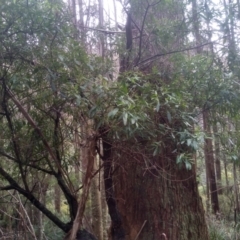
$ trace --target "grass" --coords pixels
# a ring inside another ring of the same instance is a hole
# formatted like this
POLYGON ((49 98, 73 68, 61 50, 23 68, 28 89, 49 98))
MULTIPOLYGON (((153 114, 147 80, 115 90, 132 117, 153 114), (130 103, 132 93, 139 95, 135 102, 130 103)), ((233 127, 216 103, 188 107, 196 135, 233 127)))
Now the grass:
POLYGON ((239 240, 240 238, 240 222, 235 226, 234 222, 230 222, 223 219, 218 220, 215 216, 211 216, 207 218, 207 224, 208 224, 210 240, 239 240))

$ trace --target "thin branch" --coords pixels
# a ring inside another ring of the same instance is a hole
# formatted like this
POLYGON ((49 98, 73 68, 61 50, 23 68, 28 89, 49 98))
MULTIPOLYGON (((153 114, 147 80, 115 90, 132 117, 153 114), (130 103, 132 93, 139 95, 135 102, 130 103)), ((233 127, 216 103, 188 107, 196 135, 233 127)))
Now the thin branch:
MULTIPOLYGON (((131 21, 140 33, 140 31, 141 31, 139 27, 132 17, 130 14, 130 21, 131 19, 131 21)), ((130 13, 129 12, 122 4, 123 9, 128 16, 130 13)))
POLYGON ((65 232, 68 232, 70 227, 71 226, 69 226, 63 222, 49 210, 36 198, 34 196, 31 192, 24 189, 5 171, 1 166, 0 168, 0 175, 7 180, 12 187, 12 189, 14 189, 19 192, 19 193, 25 197, 37 208, 46 216, 53 222, 61 229, 65 232))
MULTIPOLYGON (((67 177, 65 176, 67 175, 64 171, 64 170, 61 166, 56 156, 53 152, 50 146, 44 136, 40 129, 29 114, 27 112, 20 102, 19 101, 9 89, 6 89, 7 93, 11 99, 16 105, 28 122, 35 130, 40 137, 46 149, 54 161, 59 172, 64 173, 63 175, 71 190, 72 189, 73 191, 71 183, 67 177)), ((49 160, 48 163, 52 171, 56 173, 53 168, 49 160)))
POLYGON ((142 52, 142 42, 143 38, 142 40, 143 35, 144 27, 148 11, 151 5, 148 3, 148 5, 145 11, 143 19, 141 28, 140 33, 139 45, 138 58, 136 62, 137 65, 139 61, 140 61, 142 52))
POLYGON ((84 26, 77 26, 80 28, 89 29, 90 30, 97 31, 107 34, 125 34, 125 31, 111 31, 102 29, 98 29, 90 27, 84 26))
POLYGON ((202 47, 206 45, 212 44, 217 41, 210 41, 212 42, 207 42, 200 45, 195 46, 193 47, 177 50, 172 51, 164 53, 160 53, 143 60, 137 64, 135 64, 135 68, 136 67, 142 64, 150 63, 155 60, 155 59, 159 57, 168 55, 181 52, 197 49, 197 48, 202 47))
POLYGON ((54 170, 50 161, 48 161, 48 164, 51 169, 53 174, 56 178, 58 183, 64 194, 69 204, 71 216, 71 218, 75 218, 76 211, 77 207, 77 201, 74 195, 74 189, 72 184, 68 176, 67 172, 62 168, 58 158, 57 157, 54 153, 51 148, 40 129, 19 101, 9 89, 6 89, 8 94, 11 99, 16 105, 28 122, 35 130, 40 137, 47 151, 54 161, 58 170, 58 172, 54 171, 54 170))
POLYGON ((19 163, 19 161, 15 158, 5 153, 0 150, 0 155, 1 155, 9 159, 10 160, 15 161, 13 162, 19 163))
MULTIPOLYGON (((37 170, 39 170, 48 174, 53 175, 56 173, 54 172, 53 171, 42 168, 33 164, 29 164, 24 162, 20 164, 23 164, 21 165, 27 166, 33 168, 37 170)), ((18 163, 17 159, 0 150, 0 155, 4 156, 5 157, 14 162, 18 163)), ((33 161, 37 162, 35 161, 40 161, 41 159, 37 160, 33 160, 33 161)))
POLYGON ((144 227, 147 221, 146 219, 143 224, 136 237, 135 240, 137 240, 139 236, 142 231, 142 230, 144 227))
POLYGON ((26 209, 23 204, 20 197, 18 191, 17 193, 17 197, 15 197, 12 193, 12 196, 19 204, 22 210, 23 211, 21 211, 16 208, 15 209, 21 217, 21 218, 24 223, 24 224, 28 230, 35 240, 37 240, 37 239, 34 229, 33 225, 26 210, 26 209), (24 221, 28 220, 27 221, 27 222, 24 221))
POLYGON ((19 145, 17 144, 16 137, 13 125, 12 120, 10 116, 11 115, 8 109, 7 104, 7 92, 5 82, 3 82, 4 91, 2 104, 2 108, 4 109, 6 116, 6 117, 11 134, 11 139, 13 144, 13 148, 15 155, 17 159, 17 161, 19 168, 22 180, 25 187, 25 188, 29 190, 28 184, 26 180, 26 173, 23 169, 23 167, 21 163, 21 157, 19 145))
POLYGON ((7 185, 9 186, 0 187, 1 192, 2 191, 9 190, 13 190, 14 189, 11 185, 7 185))

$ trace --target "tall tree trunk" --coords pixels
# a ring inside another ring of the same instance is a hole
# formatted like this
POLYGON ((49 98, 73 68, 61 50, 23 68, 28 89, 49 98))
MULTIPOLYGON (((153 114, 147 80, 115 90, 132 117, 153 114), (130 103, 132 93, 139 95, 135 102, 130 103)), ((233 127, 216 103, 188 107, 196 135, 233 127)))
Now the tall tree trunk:
POLYGON ((223 157, 224 165, 224 170, 225 174, 226 186, 227 192, 226 190, 227 194, 229 190, 229 181, 228 176, 227 165, 227 161, 225 153, 223 157))
MULTIPOLYGON (((83 188, 80 201, 79 202, 77 212, 72 228, 68 234, 66 235, 65 239, 70 240, 75 240, 78 235, 79 231, 82 226, 83 216, 86 205, 87 200, 88 198, 91 181, 91 176, 93 171, 94 161, 96 155, 95 150, 96 142, 95 138, 90 137, 93 138, 88 140, 87 151, 87 158, 88 162, 86 171, 83 183, 83 188)), ((81 237, 78 238, 81 239, 81 237)))
POLYGON ((103 154, 102 159, 104 162, 104 180, 105 194, 108 210, 111 220, 111 224, 109 238, 111 240, 125 240, 125 232, 123 228, 123 224, 122 222, 121 215, 119 212, 116 200, 115 191, 113 183, 113 171, 112 146, 104 133, 106 129, 102 129, 101 133, 103 133, 102 146, 103 144, 103 154))
MULTIPOLYGON (((101 199, 100 184, 99 173, 94 177, 92 181, 91 192, 91 206, 92 224, 92 228, 94 233, 98 240, 103 240, 103 233, 102 212, 101 199)), ((94 167, 93 168, 94 172, 98 170, 99 168, 98 164, 97 163, 97 158, 96 158, 94 163, 94 167)))
MULTIPOLYGON (((103 0, 98 0, 99 8, 99 28, 102 29, 103 29, 104 25, 104 16, 103 11, 104 13, 103 8, 103 0)), ((104 36, 101 32, 100 34, 100 39, 99 52, 100 54, 98 55, 102 56, 103 60, 104 59, 105 53, 104 40, 104 36)))
POLYGON ((218 130, 217 123, 214 123, 213 126, 213 130, 215 137, 214 146, 215 144, 215 162, 216 172, 217 184, 217 188, 218 194, 222 194, 222 185, 221 181, 222 181, 221 173, 221 169, 220 154, 220 143, 218 134, 218 130))
MULTIPOLYGON (((209 183, 209 188, 210 192, 212 209, 215 214, 219 211, 218 195, 216 182, 215 171, 214 161, 213 148, 212 140, 208 137, 206 139, 205 137, 204 148, 205 159, 206 169, 206 178, 207 176, 206 182, 208 186, 209 183)), ((199 15, 198 11, 197 0, 192 0, 192 8, 193 28, 197 47, 196 51, 197 55, 202 53, 202 48, 198 46, 201 45, 201 37, 199 27, 199 15)), ((211 130, 210 131, 209 119, 209 115, 207 107, 205 108, 207 109, 203 108, 203 127, 205 134, 210 134, 211 130)))
POLYGON ((73 18, 73 22, 75 27, 77 26, 77 22, 76 7, 76 0, 72 0, 71 3, 73 18))
MULTIPOLYGON (((206 204, 206 208, 208 213, 210 210, 210 190, 209 181, 210 183, 209 178, 210 180, 209 175, 209 167, 207 163, 206 162, 206 157, 205 158, 205 164, 206 180, 206 197, 207 195, 206 204)), ((204 142, 204 155, 206 156, 205 151, 205 147, 206 145, 204 142)))
MULTIPOLYGON (((104 240, 107 239, 108 239, 108 235, 109 227, 111 223, 111 219, 110 219, 107 207, 107 204, 105 199, 106 199, 105 195, 105 191, 102 190, 101 192, 102 210, 102 216, 103 238, 104 240)), ((103 172, 102 173, 101 179, 103 179, 103 181, 101 183, 102 189, 105 189, 104 185, 104 181, 103 172)))
POLYGON ((218 198, 217 185, 216 180, 214 163, 213 146, 211 136, 211 131, 210 126, 208 120, 209 116, 208 114, 208 110, 203 110, 203 126, 205 134, 207 134, 207 136, 205 139, 204 145, 205 163, 207 167, 208 175, 207 185, 208 183, 209 185, 211 200, 211 205, 213 213, 215 213, 219 212, 219 205, 218 198))
POLYGON ((79 25, 78 23, 80 34, 80 39, 82 46, 84 46, 85 49, 87 49, 86 46, 86 33, 84 27, 85 27, 84 18, 83 0, 78 0, 79 12, 79 25))
POLYGON ((239 195, 239 190, 237 178, 236 164, 234 161, 233 165, 233 169, 234 181, 234 185, 235 201, 235 214, 239 214, 240 210, 239 195))
POLYGON ((199 54, 202 52, 202 47, 200 47, 201 43, 201 37, 199 29, 199 16, 198 11, 197 0, 192 0, 192 14, 193 28, 196 42, 197 46, 196 50, 198 55, 199 54))
MULTIPOLYGON (((217 122, 213 123, 214 144, 215 150, 215 168, 213 169, 216 169, 217 186, 217 190, 218 194, 222 194, 221 176, 221 172, 220 153, 220 141, 218 135, 218 131, 217 122)), ((211 18, 211 14, 209 14, 209 9, 207 1, 205 1, 205 8, 206 16, 205 20, 207 25, 208 37, 208 41, 211 42, 212 42, 212 35, 210 25, 211 18)), ((213 44, 210 44, 209 49, 210 47, 209 51, 212 56, 214 56, 214 51, 213 44)), ((199 32, 199 29, 198 30, 199 32)))

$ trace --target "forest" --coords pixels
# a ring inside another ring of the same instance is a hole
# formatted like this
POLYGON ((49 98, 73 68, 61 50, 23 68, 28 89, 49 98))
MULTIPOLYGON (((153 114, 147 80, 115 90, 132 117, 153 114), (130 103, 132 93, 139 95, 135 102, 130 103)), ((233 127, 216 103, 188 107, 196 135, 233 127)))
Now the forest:
POLYGON ((0 240, 6 240, 236 240, 240 239, 240 77, 240 0, 4 0, 0 5, 0 223, 0 240))

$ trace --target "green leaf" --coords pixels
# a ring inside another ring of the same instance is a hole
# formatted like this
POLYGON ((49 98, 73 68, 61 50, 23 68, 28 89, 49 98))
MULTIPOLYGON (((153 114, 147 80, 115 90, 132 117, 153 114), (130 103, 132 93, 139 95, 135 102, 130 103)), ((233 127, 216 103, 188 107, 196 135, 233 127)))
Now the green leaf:
POLYGON ((90 69, 92 72, 94 70, 93 66, 89 63, 87 65, 90 69))
POLYGON ((80 96, 76 96, 76 105, 79 106, 80 106, 81 102, 81 97, 80 96))
POLYGON ((58 55, 58 57, 63 63, 64 59, 63 55, 58 55))
POLYGON ((95 106, 90 109, 89 114, 90 118, 94 117, 96 113, 97 109, 97 106, 95 106))
POLYGON ((128 114, 129 113, 125 112, 123 114, 123 122, 125 126, 126 126, 128 118, 128 114))
POLYGON ((194 150, 197 150, 198 148, 198 142, 194 140, 192 143, 192 146, 194 150))
POLYGON ((96 129, 99 129, 103 124, 104 123, 102 119, 98 122, 98 123, 96 127, 96 129))
POLYGON ((167 117, 170 124, 172 119, 171 116, 171 115, 169 111, 167 111, 167 117))
POLYGON ((191 170, 192 169, 192 165, 189 161, 185 161, 185 166, 187 170, 191 170))
POLYGON ((78 60, 74 59, 74 62, 77 64, 75 65, 81 66, 81 64, 78 60))
POLYGON ((235 155, 231 156, 231 157, 233 161, 237 161, 238 159, 239 158, 235 155))
POLYGON ((176 162, 177 164, 181 164, 182 162, 183 155, 181 154, 177 156, 176 162))
POLYGON ((190 146, 192 143, 192 139, 187 139, 187 146, 190 146))
POLYGON ((117 108, 116 108, 112 110, 108 113, 108 116, 109 118, 115 116, 119 109, 117 108))

